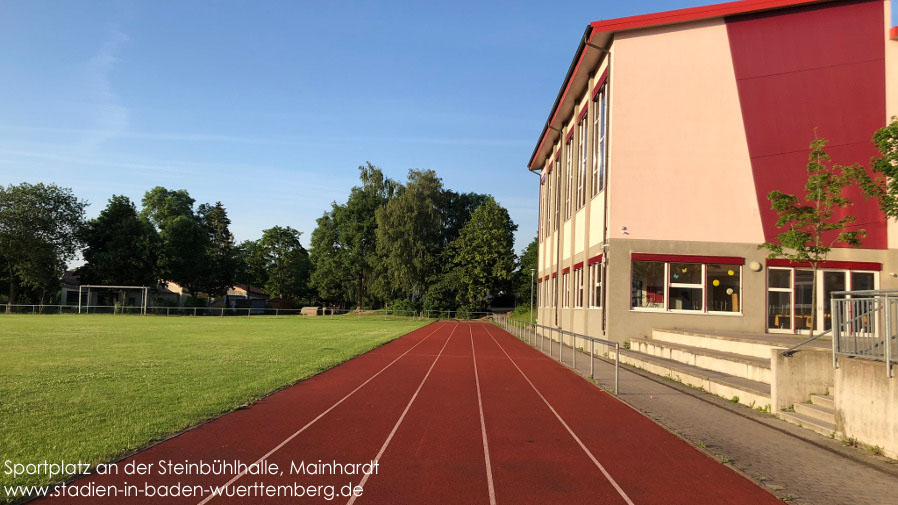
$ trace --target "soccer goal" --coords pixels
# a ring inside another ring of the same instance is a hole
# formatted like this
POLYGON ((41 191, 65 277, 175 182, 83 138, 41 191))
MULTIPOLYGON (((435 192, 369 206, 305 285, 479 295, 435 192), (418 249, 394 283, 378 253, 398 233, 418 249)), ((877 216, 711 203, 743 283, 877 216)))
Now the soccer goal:
MULTIPOLYGON (((78 313, 90 313, 91 303, 91 294, 100 291, 114 291, 122 294, 125 299, 128 291, 140 291, 140 302, 137 306, 141 314, 146 315, 147 311, 147 304, 149 287, 145 286, 127 286, 105 285, 80 285, 78 293, 78 313)), ((94 308, 109 308, 109 305, 97 304, 94 308)), ((123 299, 122 306, 124 307, 127 300, 123 299)))

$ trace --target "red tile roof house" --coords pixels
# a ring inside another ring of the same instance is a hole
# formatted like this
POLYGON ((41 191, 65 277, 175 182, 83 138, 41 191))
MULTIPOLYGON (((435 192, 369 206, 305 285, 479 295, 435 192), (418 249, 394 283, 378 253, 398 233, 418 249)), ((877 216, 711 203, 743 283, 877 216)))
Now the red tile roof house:
MULTIPOLYGON (((884 218, 875 200, 866 200, 853 188, 851 213, 867 234, 860 249, 836 248, 817 275, 818 327, 810 329, 812 271, 805 265, 767 259, 759 244, 774 240, 778 232, 767 195, 772 189, 803 195, 810 142, 816 134, 829 140, 827 150, 836 164, 867 163, 876 152, 870 138, 898 112, 898 29, 891 27, 890 2, 879 0, 832 1, 748 0, 593 22, 587 26, 528 164, 530 171, 539 175, 538 323, 635 345, 652 335, 671 344, 644 349, 670 356, 673 348, 702 344, 683 331, 731 333, 801 341, 795 334, 824 331, 830 326, 828 293, 841 290, 898 288, 898 223, 884 218)), ((738 396, 743 404, 770 404, 770 362, 765 376, 753 378, 756 393, 720 388, 720 394, 738 396)), ((671 364, 648 363, 642 365, 670 371, 671 364)))

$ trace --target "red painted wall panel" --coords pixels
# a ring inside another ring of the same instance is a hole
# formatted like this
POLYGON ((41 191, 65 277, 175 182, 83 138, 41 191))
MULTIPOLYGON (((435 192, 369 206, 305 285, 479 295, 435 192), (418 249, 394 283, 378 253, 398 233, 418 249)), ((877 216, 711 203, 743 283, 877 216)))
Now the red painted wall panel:
MULTIPOLYGON (((816 128, 819 136, 829 139, 828 151, 835 163, 848 164, 857 162, 867 165, 875 150, 870 140, 875 130, 885 124, 885 79, 882 0, 834 2, 727 18, 727 29, 765 238, 772 241, 778 233, 775 225, 776 217, 765 196, 774 189, 803 195, 809 144, 816 128)), ((874 201, 866 201, 856 192, 852 192, 855 204, 849 211, 857 217, 858 227, 867 230, 864 248, 887 248, 886 224, 874 201)))

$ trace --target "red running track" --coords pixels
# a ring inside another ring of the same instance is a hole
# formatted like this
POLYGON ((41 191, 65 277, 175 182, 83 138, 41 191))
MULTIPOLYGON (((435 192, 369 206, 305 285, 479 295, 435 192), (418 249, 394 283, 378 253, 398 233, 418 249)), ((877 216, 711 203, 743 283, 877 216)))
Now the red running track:
POLYGON ((87 476, 72 483, 77 486, 116 486, 118 497, 52 498, 53 503, 279 504, 290 503, 392 504, 586 504, 779 504, 774 496, 699 451, 561 365, 502 330, 484 323, 438 322, 425 327, 308 380, 270 396, 248 408, 224 416, 150 448, 119 463, 121 470, 128 463, 154 463, 150 476, 87 476), (158 461, 211 461, 215 459, 279 465, 276 474, 158 475, 158 461), (290 474, 291 464, 320 462, 361 463, 377 460, 377 474, 290 474), (142 495, 146 482, 155 489, 180 489, 182 496, 160 498, 142 495), (221 486, 245 493, 242 497, 210 496, 210 488, 221 486), (269 496, 265 493, 299 493, 299 486, 306 486, 303 496, 269 496), (353 488, 361 489, 360 496, 340 496, 353 488), (188 488, 194 496, 183 496, 188 488))

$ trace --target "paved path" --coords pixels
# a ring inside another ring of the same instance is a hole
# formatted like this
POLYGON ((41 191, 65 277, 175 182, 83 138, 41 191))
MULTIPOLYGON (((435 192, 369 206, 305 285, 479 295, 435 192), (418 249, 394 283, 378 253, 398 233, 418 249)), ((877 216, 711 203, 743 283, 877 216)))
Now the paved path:
MULTIPOLYGON (((760 412, 676 382, 624 365, 620 371, 619 398, 679 436, 736 469, 790 503, 813 505, 843 505, 848 503, 893 505, 898 503, 898 462, 874 455, 863 449, 846 447, 841 443, 760 412)), ((611 362, 595 359, 595 382, 608 391, 614 391, 614 368, 611 362)), ((589 377, 589 356, 580 352, 575 370, 584 377, 589 377)), ((566 365, 571 366, 572 349, 566 345, 561 352, 566 365)), ((556 342, 552 351, 554 358, 558 358, 559 348, 556 342)), ((548 340, 542 346, 548 352, 548 340)))
POLYGON ((156 489, 179 490, 180 496, 161 498, 138 493, 128 497, 56 499, 55 503, 165 503, 199 505, 224 503, 463 504, 608 504, 613 505, 776 504, 776 497, 543 354, 491 324, 440 322, 426 327, 243 409, 193 429, 118 463, 121 467, 130 463, 241 461, 263 470, 277 464, 280 470, 260 475, 252 470, 217 475, 201 474, 130 476, 89 476, 73 482, 75 487, 110 486, 119 489, 149 481, 156 489), (309 468, 321 463, 359 464, 377 460, 378 473, 365 476, 346 472, 290 475, 290 467, 305 462, 309 468), (208 490, 223 485, 238 497, 213 497, 208 490), (269 495, 291 490, 304 493, 299 499, 269 495), (342 494, 343 485, 358 496, 342 494))

